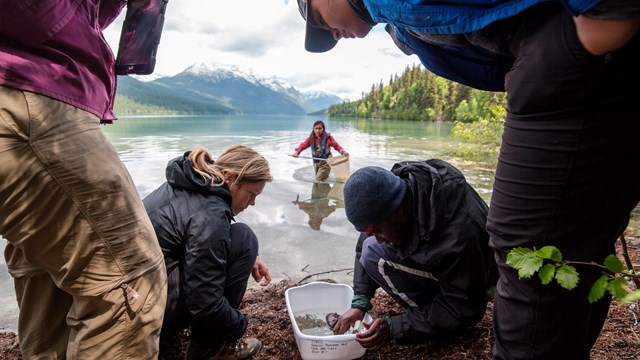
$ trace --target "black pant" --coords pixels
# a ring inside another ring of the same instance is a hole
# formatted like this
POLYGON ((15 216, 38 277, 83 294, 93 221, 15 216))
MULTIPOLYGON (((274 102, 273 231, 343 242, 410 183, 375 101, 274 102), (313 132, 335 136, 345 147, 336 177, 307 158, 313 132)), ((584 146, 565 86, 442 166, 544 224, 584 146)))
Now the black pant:
POLYGON ((590 350, 602 328, 610 303, 609 296, 591 305, 587 298, 589 289, 601 271, 592 267, 577 267, 581 281, 576 289, 568 291, 555 284, 542 286, 539 279, 520 280, 514 270, 505 264, 506 254, 516 246, 540 248, 548 244, 558 247, 566 259, 602 263, 606 255, 614 253, 614 243, 628 225, 630 213, 640 199, 640 153, 637 138, 640 133, 640 117, 636 112, 640 98, 640 35, 636 37, 622 49, 602 57, 591 56, 579 43, 571 15, 561 6, 538 5, 522 23, 512 47, 516 61, 507 76, 508 109, 489 213, 488 226, 500 271, 494 307, 494 327, 496 339, 494 359, 588 359, 590 350))
MULTIPOLYGON (((224 296, 232 308, 238 308, 245 294, 249 278, 257 257, 259 244, 254 232, 244 223, 233 223, 230 229, 230 249, 227 261, 226 278, 224 296)), ((178 266, 168 275, 168 295, 161 337, 161 341, 175 335, 193 323, 186 308, 184 295, 180 290, 180 284, 185 275, 181 270, 182 266, 178 266)), ((211 341, 217 339, 221 342, 229 339, 229 334, 223 333, 217 333, 216 327, 204 326, 193 324, 191 331, 191 339, 201 344, 211 344, 211 341)))

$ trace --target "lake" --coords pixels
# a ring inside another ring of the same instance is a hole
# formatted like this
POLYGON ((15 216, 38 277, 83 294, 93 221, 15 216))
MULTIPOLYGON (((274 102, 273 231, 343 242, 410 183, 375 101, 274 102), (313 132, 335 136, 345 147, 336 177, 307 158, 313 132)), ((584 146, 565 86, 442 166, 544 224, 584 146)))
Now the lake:
MULTIPOLYGON (((491 171, 470 168, 446 158, 446 151, 458 142, 451 137, 452 125, 403 121, 351 119, 326 119, 316 116, 185 116, 181 117, 147 117, 121 118, 113 125, 103 126, 104 131, 115 147, 132 176, 142 198, 165 181, 165 168, 168 161, 197 146, 209 148, 215 158, 226 148, 234 144, 241 144, 254 148, 268 159, 274 179, 257 199, 256 204, 237 216, 236 220, 250 225, 260 239, 260 256, 269 267, 274 283, 284 279, 296 281, 311 275, 311 279, 329 278, 351 285, 351 270, 353 266, 355 244, 358 234, 347 220, 343 209, 342 183, 336 182, 334 174, 324 183, 315 183, 311 160, 290 157, 295 147, 309 135, 314 121, 320 119, 324 120, 328 131, 350 154, 349 166, 352 172, 364 166, 373 165, 389 168, 396 162, 402 160, 421 160, 437 157, 449 160, 460 168, 485 201, 489 202, 493 175, 491 171)), ((15 331, 17 322, 17 310, 12 281, 6 270, 4 257, 0 258, 0 329, 15 331)), ((0 240, 0 250, 4 249, 6 241, 0 240)), ((305 150, 300 156, 310 156, 309 150, 305 150)), ((250 278, 250 286, 255 287, 254 281, 250 278)))
MULTIPOLYGON (((367 165, 377 165, 388 169, 398 160, 424 159, 439 156, 451 141, 451 125, 401 121, 357 120, 330 120, 316 116, 184 116, 180 117, 149 117, 121 118, 113 125, 104 125, 103 130, 113 144, 132 176, 142 198, 165 181, 165 168, 168 161, 197 146, 209 148, 215 158, 226 148, 234 144, 242 144, 253 148, 268 159, 274 179, 257 199, 256 204, 237 216, 236 220, 250 225, 260 239, 260 255, 269 267, 274 282, 285 279, 297 281, 309 275, 326 272, 316 278, 331 278, 351 285, 351 273, 345 269, 353 268, 355 242, 358 234, 345 218, 342 197, 342 183, 336 183, 333 173, 326 182, 315 184, 311 160, 290 157, 295 147, 309 135, 314 121, 320 119, 324 120, 328 131, 351 155, 349 164, 352 171, 367 165)), ((12 281, 6 270, 4 257, 0 258, 0 329, 16 330, 17 310, 12 281)), ((491 174, 476 172, 467 174, 471 183, 478 187, 487 201, 492 178, 491 174)), ((0 240, 0 250, 4 249, 6 241, 0 240)), ((310 156, 309 150, 305 150, 300 156, 310 156)), ((251 278, 250 286, 256 286, 251 278)))
MULTIPOLYGON (((326 182, 316 184, 311 160, 290 157, 295 147, 309 135, 313 123, 318 117, 306 116, 288 117, 266 116, 222 116, 208 117, 126 118, 103 128, 130 172, 142 198, 164 182, 166 162, 196 146, 203 146, 209 149, 215 157, 230 145, 240 144, 252 147, 268 159, 274 179, 257 199, 256 204, 237 216, 236 220, 250 225, 260 239, 260 256, 268 264, 274 282, 284 279, 299 280, 307 275, 353 267, 355 241, 358 235, 346 218, 343 206, 342 191, 343 183, 336 182, 334 173, 326 182)), ((439 157, 452 141, 450 124, 429 124, 403 121, 343 120, 325 120, 328 132, 350 153, 349 167, 353 171, 368 164, 389 168, 399 160, 414 160, 439 157)), ((491 173, 465 170, 470 182, 489 200, 492 178, 491 173)), ((351 275, 347 270, 318 276, 333 278, 341 282, 351 283, 351 275)), ((301 156, 311 156, 307 149, 301 156)))

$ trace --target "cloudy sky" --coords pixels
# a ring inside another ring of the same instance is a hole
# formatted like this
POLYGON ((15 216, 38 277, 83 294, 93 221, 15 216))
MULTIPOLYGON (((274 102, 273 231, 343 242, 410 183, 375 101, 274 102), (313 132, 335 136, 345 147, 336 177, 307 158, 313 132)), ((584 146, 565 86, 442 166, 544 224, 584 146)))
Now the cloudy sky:
MULTIPOLYGON (((167 76, 177 74, 192 64, 200 62, 214 62, 222 64, 234 64, 246 69, 252 69, 262 76, 276 76, 284 79, 301 90, 324 90, 335 93, 344 98, 356 99, 364 92, 368 92, 373 84, 382 81, 386 84, 391 75, 401 73, 406 66, 420 62, 415 56, 407 57, 395 46, 380 24, 364 39, 342 39, 333 50, 323 54, 308 53, 304 49, 304 22, 298 11, 296 0, 170 0, 167 7, 166 19, 158 52, 155 75, 167 76)), ((116 52, 125 11, 106 31, 104 35, 116 52)))

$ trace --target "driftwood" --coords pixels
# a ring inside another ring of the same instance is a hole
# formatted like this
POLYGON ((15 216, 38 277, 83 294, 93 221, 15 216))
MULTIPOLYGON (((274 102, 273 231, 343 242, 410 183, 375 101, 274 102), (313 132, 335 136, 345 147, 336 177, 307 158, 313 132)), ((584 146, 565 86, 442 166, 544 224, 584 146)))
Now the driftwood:
MULTIPOLYGON (((628 270, 632 271, 635 274, 634 268, 628 252, 627 243, 624 234, 619 237, 621 248, 621 252, 628 270)), ((633 277, 631 278, 634 283, 636 287, 636 289, 640 289, 640 281, 637 277, 633 277)))
MULTIPOLYGON (((290 277, 288 275, 284 274, 289 280, 289 282, 293 283, 295 287, 296 286, 300 285, 309 279, 315 276, 331 274, 332 273, 347 271, 351 271, 354 269, 352 268, 345 268, 341 269, 338 269, 325 271, 311 274, 307 275, 298 281, 296 282, 292 282, 290 277)), ((305 271, 309 265, 307 265, 300 271, 305 272, 305 271)))

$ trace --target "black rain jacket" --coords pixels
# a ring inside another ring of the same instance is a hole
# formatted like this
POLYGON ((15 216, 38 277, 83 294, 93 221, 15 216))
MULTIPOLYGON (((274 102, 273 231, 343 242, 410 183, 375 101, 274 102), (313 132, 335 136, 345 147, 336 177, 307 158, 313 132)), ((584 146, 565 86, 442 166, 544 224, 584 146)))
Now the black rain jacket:
POLYGON ((146 197, 143 201, 157 235, 163 253, 168 274, 178 267, 180 272, 180 289, 169 289, 169 293, 167 306, 177 306, 174 302, 178 299, 182 302, 179 306, 184 306, 192 323, 198 323, 226 331, 230 338, 240 338, 246 330, 247 322, 245 315, 230 305, 224 295, 227 261, 230 245, 230 224, 233 219, 231 210, 232 198, 228 187, 212 187, 210 181, 194 171, 187 152, 182 156, 169 161, 166 171, 166 182, 146 197))
MULTIPOLYGON (((433 159, 424 161, 409 161, 395 164, 390 171, 406 181, 413 196, 413 237, 395 249, 401 259, 408 258, 423 265, 438 280, 439 293, 434 296, 432 301, 417 308, 411 307, 404 313, 392 316, 392 338, 404 342, 423 342, 457 335, 480 320, 486 312, 487 290, 497 282, 497 269, 489 243, 489 236, 485 227, 488 208, 486 204, 469 184, 458 169, 442 160, 433 159)), ((378 287, 368 276, 359 261, 363 242, 368 236, 364 233, 357 243, 354 277, 354 293, 364 295, 371 299, 378 287)))

